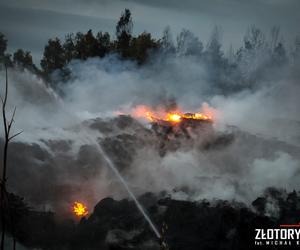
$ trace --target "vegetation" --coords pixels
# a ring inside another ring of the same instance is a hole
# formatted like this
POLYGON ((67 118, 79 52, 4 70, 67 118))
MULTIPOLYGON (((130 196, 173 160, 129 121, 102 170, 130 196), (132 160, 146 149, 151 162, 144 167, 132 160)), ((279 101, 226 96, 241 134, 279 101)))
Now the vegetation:
POLYGON ((79 32, 66 35, 63 42, 59 38, 49 39, 44 49, 43 56, 40 63, 41 69, 34 65, 30 52, 19 49, 12 56, 6 52, 7 48, 7 41, 4 35, 0 33, 0 60, 10 67, 15 67, 21 70, 28 70, 43 78, 55 88, 56 84, 52 76, 54 72, 60 72, 62 77, 69 77, 70 73, 67 69, 68 64, 73 60, 86 60, 90 58, 102 58, 110 54, 117 54, 121 60, 130 60, 135 61, 137 65, 142 66, 150 62, 150 56, 164 55, 164 58, 191 56, 196 58, 200 63, 206 67, 210 77, 209 81, 214 85, 214 89, 224 94, 230 93, 233 91, 238 91, 245 88, 254 89, 256 88, 257 79, 263 78, 266 69, 273 69, 278 70, 289 63, 300 62, 300 38, 297 37, 291 51, 287 51, 286 46, 280 36, 280 31, 278 27, 273 27, 268 38, 258 27, 251 26, 246 33, 243 46, 235 52, 231 47, 227 53, 222 52, 221 35, 220 28, 216 27, 213 31, 208 43, 206 46, 190 31, 185 29, 176 37, 176 45, 172 38, 171 30, 168 26, 164 31, 161 39, 156 39, 152 37, 150 33, 144 32, 136 36, 133 35, 133 23, 131 11, 126 8, 116 25, 115 38, 113 40, 109 33, 100 31, 95 35, 91 29, 85 33, 79 32))

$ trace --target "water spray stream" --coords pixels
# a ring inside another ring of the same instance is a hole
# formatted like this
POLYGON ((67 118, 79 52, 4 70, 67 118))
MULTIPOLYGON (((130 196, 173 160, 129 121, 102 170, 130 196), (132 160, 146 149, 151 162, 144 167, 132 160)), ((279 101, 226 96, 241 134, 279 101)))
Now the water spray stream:
POLYGON ((127 183, 123 177, 115 166, 111 159, 108 156, 99 143, 93 138, 89 135, 87 133, 86 137, 90 142, 96 146, 99 152, 103 157, 108 166, 114 173, 123 185, 130 196, 133 200, 136 206, 146 220, 157 237, 158 239, 159 237, 160 240, 161 236, 159 232, 154 224, 150 218, 147 214, 142 206, 133 193, 129 187, 127 183))
MULTIPOLYGON (((96 146, 99 152, 103 157, 108 166, 114 173, 121 183, 122 183, 129 195, 133 200, 136 206, 140 212, 146 220, 157 237, 159 239, 161 239, 161 236, 158 230, 150 218, 145 211, 142 206, 133 193, 129 187, 127 183, 118 170, 112 161, 95 138, 91 136, 86 128, 83 128, 82 130, 84 134, 85 139, 86 139, 92 144, 96 146)), ((53 95, 53 96, 58 102, 61 106, 62 109, 66 111, 66 114, 72 114, 72 112, 68 112, 68 110, 63 100, 57 95, 53 95)), ((77 118, 79 122, 82 122, 78 118, 79 117, 75 117, 77 118)))

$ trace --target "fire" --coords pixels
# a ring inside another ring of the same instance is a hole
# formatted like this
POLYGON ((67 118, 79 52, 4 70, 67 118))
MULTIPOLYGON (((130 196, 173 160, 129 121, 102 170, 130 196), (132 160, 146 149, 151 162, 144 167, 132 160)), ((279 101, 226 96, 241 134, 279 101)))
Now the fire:
POLYGON ((180 114, 172 113, 168 113, 167 116, 166 120, 172 122, 177 123, 181 121, 182 117, 180 114))
POLYGON ((88 213, 89 213, 87 208, 83 203, 75 201, 73 204, 73 211, 76 216, 81 217, 88 215, 88 213))
POLYGON ((175 124, 181 123, 180 122, 185 119, 189 119, 207 121, 212 121, 213 119, 211 115, 210 114, 196 113, 184 113, 178 109, 170 112, 166 112, 165 110, 161 109, 156 109, 154 110, 144 105, 140 105, 135 108, 134 109, 131 113, 132 116, 136 118, 142 118, 147 120, 151 122, 160 121, 166 121, 175 124))
POLYGON ((205 120, 212 120, 212 117, 210 115, 206 115, 201 113, 186 113, 188 114, 184 114, 183 117, 187 119, 205 120))

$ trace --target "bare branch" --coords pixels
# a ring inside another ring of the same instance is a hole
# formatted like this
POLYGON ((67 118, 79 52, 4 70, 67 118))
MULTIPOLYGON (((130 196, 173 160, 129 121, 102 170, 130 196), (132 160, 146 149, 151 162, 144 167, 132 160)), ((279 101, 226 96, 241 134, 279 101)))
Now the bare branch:
POLYGON ((16 107, 15 107, 10 121, 8 125, 8 133, 9 135, 10 131, 12 125, 14 121, 14 117, 16 112, 16 107))
POLYGON ((9 142, 10 141, 14 138, 21 134, 22 133, 24 132, 22 131, 21 131, 17 133, 8 138, 9 142))
POLYGON ((5 73, 6 77, 5 86, 5 90, 4 105, 4 109, 7 101, 8 91, 8 75, 7 66, 5 66, 5 73))
POLYGON ((2 110, 3 122, 5 133, 5 138, 7 139, 9 135, 8 133, 8 129, 6 115, 6 109, 5 111, 6 106, 8 91, 8 81, 7 68, 5 64, 6 81, 5 84, 5 89, 4 100, 2 102, 2 110))
MULTIPOLYGON (((3 123, 5 134, 4 138, 3 161, 3 166, 0 181, 0 193, 1 191, 0 198, 1 198, 0 203, 0 209, 2 212, 0 217, 1 221, 2 232, 1 233, 1 239, 0 250, 4 250, 5 237, 6 225, 5 218, 5 214, 4 212, 6 208, 8 208, 8 212, 10 216, 12 222, 12 215, 9 210, 9 201, 8 199, 6 187, 7 177, 6 178, 8 152, 9 142, 14 138, 22 133, 24 131, 21 131, 11 136, 10 135, 11 129, 14 122, 14 119, 16 111, 16 106, 14 109, 10 120, 8 121, 7 122, 6 112, 6 108, 8 93, 8 72, 6 64, 5 67, 5 75, 6 73, 5 89, 4 98, 0 97, 2 104, 2 111, 3 123), (7 198, 5 201, 4 197, 6 197, 7 198)), ((15 248, 15 237, 13 232, 14 250, 15 248)), ((13 225, 13 221, 12 223, 12 227, 13 225)))

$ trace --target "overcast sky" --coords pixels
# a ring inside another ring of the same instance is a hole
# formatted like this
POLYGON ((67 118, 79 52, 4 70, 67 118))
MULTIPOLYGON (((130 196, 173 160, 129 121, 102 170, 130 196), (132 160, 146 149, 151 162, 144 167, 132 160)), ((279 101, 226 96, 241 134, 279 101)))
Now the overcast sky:
POLYGON ((6 35, 9 41, 9 47, 10 53, 17 48, 22 48, 31 51, 36 62, 40 59, 44 46, 49 38, 58 37, 63 38, 66 33, 81 31, 86 32, 89 28, 96 32, 100 30, 114 33, 115 24, 124 8, 129 8, 133 14, 134 32, 138 33, 145 30, 152 33, 156 37, 160 37, 162 31, 167 25, 171 26, 174 36, 183 28, 189 29, 198 35, 201 41, 207 41, 212 29, 216 25, 221 25, 223 32, 223 42, 226 50, 231 43, 235 47, 240 46, 247 27, 254 24, 260 27, 267 33, 273 25, 280 26, 285 41, 290 42, 296 35, 300 35, 300 0, 183 0, 64 0, 0 0, 0 31, 6 35))

